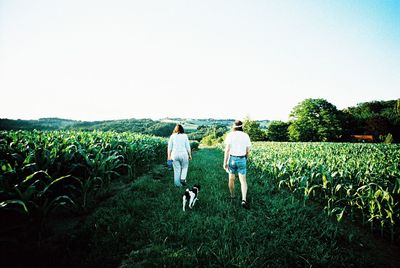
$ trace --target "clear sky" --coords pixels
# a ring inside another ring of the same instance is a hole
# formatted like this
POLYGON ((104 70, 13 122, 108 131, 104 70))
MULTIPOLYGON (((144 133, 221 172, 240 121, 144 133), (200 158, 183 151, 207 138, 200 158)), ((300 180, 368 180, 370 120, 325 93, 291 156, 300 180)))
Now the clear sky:
POLYGON ((400 1, 375 0, 297 1, 237 1, 231 0, 193 1, 151 0, 141 1, 25 0, 0 0, 0 118, 36 119, 42 117, 57 117, 82 120, 104 120, 109 119, 183 117, 190 118, 241 118, 287 120, 292 107, 307 98, 324 98, 341 109, 367 101, 396 99, 400 97, 400 1))

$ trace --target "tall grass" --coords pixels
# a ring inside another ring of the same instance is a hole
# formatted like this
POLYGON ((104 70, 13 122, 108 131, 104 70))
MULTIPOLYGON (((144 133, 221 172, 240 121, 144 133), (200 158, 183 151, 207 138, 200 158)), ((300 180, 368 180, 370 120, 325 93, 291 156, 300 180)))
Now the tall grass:
MULTIPOLYGON (((194 159, 190 163, 188 179, 189 186, 200 182, 202 189, 194 209, 183 212, 181 197, 184 189, 173 187, 172 171, 166 172, 164 177, 160 180, 147 176, 140 178, 134 182, 129 190, 118 195, 104 207, 98 210, 84 226, 85 234, 91 234, 81 243, 89 245, 76 260, 81 264, 83 259, 86 265, 92 267, 194 267, 324 267, 358 267, 380 265, 386 261, 370 257, 379 254, 373 242, 361 234, 357 229, 330 220, 314 206, 303 206, 302 201, 294 198, 291 194, 275 191, 266 184, 260 185, 256 174, 251 171, 248 176, 250 210, 245 210, 240 205, 240 199, 232 200, 228 196, 227 175, 222 168, 222 153, 214 149, 203 149, 194 154, 194 159)), ((236 189, 240 197, 239 183, 236 189)))

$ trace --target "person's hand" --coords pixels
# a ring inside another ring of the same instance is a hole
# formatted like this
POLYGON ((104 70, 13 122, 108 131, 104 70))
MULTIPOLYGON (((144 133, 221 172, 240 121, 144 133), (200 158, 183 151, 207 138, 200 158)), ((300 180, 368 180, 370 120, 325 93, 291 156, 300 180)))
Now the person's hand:
POLYGON ((167 160, 167 165, 169 169, 171 169, 173 165, 173 160, 167 160))
POLYGON ((190 155, 188 156, 189 160, 192 160, 192 156, 190 155))
POLYGON ((228 163, 224 163, 223 167, 226 171, 228 168, 228 163))

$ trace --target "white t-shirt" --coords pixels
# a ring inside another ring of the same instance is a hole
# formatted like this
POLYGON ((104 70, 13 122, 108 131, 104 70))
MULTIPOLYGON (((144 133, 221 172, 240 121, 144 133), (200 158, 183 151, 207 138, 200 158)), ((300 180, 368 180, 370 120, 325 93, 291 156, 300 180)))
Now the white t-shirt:
POLYGON ((242 156, 246 155, 246 151, 247 147, 251 147, 251 142, 249 137, 247 133, 245 133, 242 131, 233 131, 229 133, 228 133, 225 140, 225 145, 230 145, 230 155, 237 156, 242 156))
POLYGON ((187 135, 183 133, 179 134, 175 133, 171 135, 168 144, 168 150, 173 152, 172 153, 172 154, 177 153, 182 153, 186 152, 186 153, 190 152, 190 147, 189 140, 187 135))

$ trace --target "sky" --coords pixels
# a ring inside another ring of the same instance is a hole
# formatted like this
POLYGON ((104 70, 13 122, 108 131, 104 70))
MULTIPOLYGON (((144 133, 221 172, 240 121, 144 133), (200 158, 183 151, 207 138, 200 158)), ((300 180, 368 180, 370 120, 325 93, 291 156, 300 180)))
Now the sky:
POLYGON ((342 109, 368 101, 392 100, 400 98, 400 1, 377 0, 295 1, 281 0, 271 1, 207 1, 170 0, 146 1, 21 0, 0 0, 0 118, 23 119, 36 119, 46 117, 56 117, 79 120, 104 120, 138 118, 158 119, 167 117, 237 119, 248 117, 254 120, 288 120, 292 108, 306 98, 322 98, 342 109))

